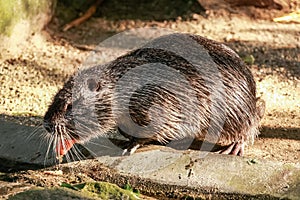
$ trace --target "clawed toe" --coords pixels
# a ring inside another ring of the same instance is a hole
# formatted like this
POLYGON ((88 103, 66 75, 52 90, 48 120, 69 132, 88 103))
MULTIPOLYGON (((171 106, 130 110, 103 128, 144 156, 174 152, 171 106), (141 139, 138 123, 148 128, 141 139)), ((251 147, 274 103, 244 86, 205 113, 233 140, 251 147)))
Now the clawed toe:
POLYGON ((230 145, 224 149, 218 152, 221 154, 227 154, 234 155, 243 156, 244 152, 244 142, 238 141, 236 142, 234 142, 230 145))
POLYGON ((123 156, 131 155, 142 145, 138 144, 134 143, 136 144, 130 144, 127 148, 123 150, 122 155, 123 156))

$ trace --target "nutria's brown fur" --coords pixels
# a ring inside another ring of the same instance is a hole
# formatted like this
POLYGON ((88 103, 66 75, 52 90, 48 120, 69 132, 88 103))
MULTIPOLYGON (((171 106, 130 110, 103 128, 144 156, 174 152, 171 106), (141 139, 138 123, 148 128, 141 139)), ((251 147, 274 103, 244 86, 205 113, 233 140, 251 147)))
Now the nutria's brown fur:
POLYGON ((74 139, 78 141, 86 141, 94 137, 100 136, 111 130, 118 128, 121 133, 130 139, 128 147, 133 149, 131 153, 138 147, 146 142, 155 140, 164 143, 188 137, 195 138, 203 138, 231 146, 222 153, 243 154, 244 143, 251 143, 258 134, 259 122, 263 114, 264 103, 256 98, 256 86, 251 72, 234 51, 224 45, 197 35, 183 34, 170 34, 153 40, 144 46, 125 55, 107 64, 93 67, 82 71, 72 77, 56 95, 44 118, 45 129, 60 138, 74 139))

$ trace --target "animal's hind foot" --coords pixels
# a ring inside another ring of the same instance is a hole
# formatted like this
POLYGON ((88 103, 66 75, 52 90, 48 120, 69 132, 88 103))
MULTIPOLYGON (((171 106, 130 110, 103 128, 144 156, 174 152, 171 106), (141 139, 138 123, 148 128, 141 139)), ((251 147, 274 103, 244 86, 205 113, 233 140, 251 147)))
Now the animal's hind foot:
POLYGON ((217 153, 223 154, 227 154, 234 155, 243 156, 244 154, 244 147, 245 145, 243 141, 238 141, 234 142, 230 145, 226 147, 222 150, 217 153))

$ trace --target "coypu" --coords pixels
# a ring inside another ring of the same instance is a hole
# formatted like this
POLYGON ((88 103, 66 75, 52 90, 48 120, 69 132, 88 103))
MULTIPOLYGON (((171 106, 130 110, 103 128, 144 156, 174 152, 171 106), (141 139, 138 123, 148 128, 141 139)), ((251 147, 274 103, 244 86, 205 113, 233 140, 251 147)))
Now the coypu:
POLYGON ((252 73, 235 52, 228 47, 215 41, 197 35, 176 33, 156 38, 145 45, 122 56, 106 64, 94 66, 79 72, 68 80, 56 95, 44 117, 44 126, 51 135, 58 154, 63 155, 71 148, 74 143, 88 141, 92 138, 103 135, 112 130, 117 130, 129 140, 128 145, 124 153, 132 153, 143 144, 153 141, 157 141, 163 144, 185 138, 198 138, 224 144, 224 149, 220 153, 239 155, 243 155, 245 143, 252 143, 259 132, 259 122, 264 112, 264 102, 256 97, 256 85, 252 73))

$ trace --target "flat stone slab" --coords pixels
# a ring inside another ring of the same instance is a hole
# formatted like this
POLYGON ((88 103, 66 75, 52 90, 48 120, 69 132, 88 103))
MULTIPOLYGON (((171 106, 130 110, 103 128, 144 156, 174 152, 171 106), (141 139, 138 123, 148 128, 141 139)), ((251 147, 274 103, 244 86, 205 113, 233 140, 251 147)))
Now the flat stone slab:
POLYGON ((108 157, 102 157, 98 158, 99 162, 103 163, 123 174, 135 175, 146 179, 150 179, 155 182, 160 183, 179 186, 196 189, 203 189, 207 192, 214 191, 211 193, 242 194, 259 195, 263 194, 283 198, 299 199, 300 195, 300 165, 288 163, 284 163, 261 160, 255 160, 234 156, 214 154, 207 154, 207 156, 201 158, 200 152, 194 151, 188 151, 182 152, 167 149, 163 150, 155 150, 137 153, 127 157, 116 158, 108 157))
MULTIPOLYGON (((2 164, 0 166, 0 170, 5 171, 9 171, 9 168, 18 169, 24 169, 40 167, 49 165, 54 162, 55 156, 45 157, 48 148, 48 144, 42 138, 37 127, 26 126, 11 122, 0 120, 0 160, 2 164)), ((49 149, 48 155, 53 155, 52 149, 49 149)))
MULTIPOLYGON (((104 180, 119 183, 117 179, 135 177, 135 181, 131 185, 140 189, 141 193, 143 192, 143 187, 147 187, 146 182, 151 182, 150 186, 161 185, 166 191, 170 187, 175 192, 183 192, 200 195, 203 194, 217 198, 213 195, 225 195, 239 199, 244 199, 245 197, 277 198, 300 199, 300 164, 276 162, 265 160, 254 160, 249 158, 216 154, 189 150, 181 151, 172 149, 167 147, 160 146, 156 148, 148 150, 145 148, 130 156, 119 156, 121 149, 117 148, 113 150, 109 147, 100 155, 94 160, 92 165, 90 160, 80 162, 70 166, 78 169, 82 168, 87 172, 90 170, 89 176, 91 176, 96 180, 104 180), (104 166, 113 171, 113 175, 109 171, 96 166, 104 166)), ((37 128, 19 125, 9 122, 0 121, 0 160, 8 163, 1 164, 2 168, 7 167, 6 164, 11 164, 16 163, 23 166, 40 166, 55 161, 50 158, 45 159, 48 144, 42 143, 37 133, 27 137, 37 128)), ((96 154, 98 144, 93 143, 87 145, 87 149, 91 150, 96 154)), ((100 146, 107 147, 109 141, 103 140, 100 146)))

